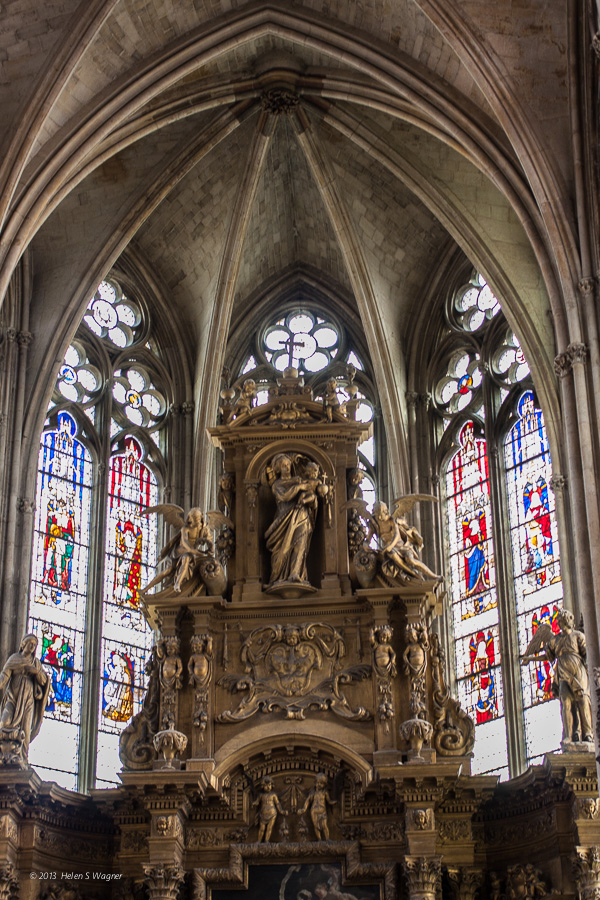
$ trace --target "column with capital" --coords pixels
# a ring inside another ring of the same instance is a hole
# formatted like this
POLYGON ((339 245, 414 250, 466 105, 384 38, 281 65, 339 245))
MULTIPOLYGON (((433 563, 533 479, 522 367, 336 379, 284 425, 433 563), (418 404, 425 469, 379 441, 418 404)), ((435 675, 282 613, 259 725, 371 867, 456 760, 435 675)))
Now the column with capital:
POLYGON ((441 858, 437 856, 428 857, 406 856, 404 863, 404 873, 407 883, 409 900, 435 900, 440 889, 441 877, 441 858))
POLYGON ((178 864, 170 865, 165 865, 161 864, 157 865, 143 865, 145 876, 145 884, 148 890, 149 900, 177 900, 177 896, 185 874, 183 869, 178 864))

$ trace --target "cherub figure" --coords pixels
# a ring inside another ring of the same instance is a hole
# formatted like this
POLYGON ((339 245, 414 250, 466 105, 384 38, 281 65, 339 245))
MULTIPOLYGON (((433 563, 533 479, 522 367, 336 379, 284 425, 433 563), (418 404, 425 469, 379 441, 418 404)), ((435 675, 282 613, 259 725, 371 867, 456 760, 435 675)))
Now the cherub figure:
POLYGON ((182 686, 182 682, 183 664, 179 655, 180 643, 179 638, 174 636, 170 636, 164 639, 164 646, 166 654, 162 662, 160 678, 162 687, 168 691, 179 690, 182 686))
POLYGON ((212 511, 204 515, 200 508, 192 508, 183 519, 184 510, 180 507, 172 504, 161 504, 144 510, 143 514, 148 515, 152 513, 162 514, 170 525, 180 528, 178 534, 168 542, 159 555, 159 562, 167 558, 167 567, 156 575, 146 587, 145 591, 165 580, 173 585, 173 591, 180 593, 184 584, 192 578, 197 562, 214 554, 214 547, 212 536, 213 531, 225 527, 233 528, 232 521, 218 511, 212 511))
POLYGON ((202 689, 208 685, 211 675, 213 652, 213 638, 209 635, 194 635, 191 640, 191 648, 192 652, 188 664, 188 668, 189 684, 194 687, 202 689))
POLYGON ((315 777, 315 782, 308 795, 304 805, 298 812, 300 816, 310 808, 310 816, 317 840, 329 840, 329 831, 327 817, 327 804, 332 806, 336 805, 337 801, 332 800, 329 796, 327 789, 327 776, 323 773, 318 773, 315 777))
POLYGON ((413 678, 420 678, 424 676, 426 669, 427 660, 425 651, 430 647, 426 630, 423 625, 415 625, 409 623, 406 627, 406 633, 407 645, 403 653, 404 670, 405 674, 411 674, 413 678))
POLYGON ((368 510, 365 500, 357 498, 348 500, 341 508, 357 510, 362 518, 368 522, 368 532, 364 547, 369 550, 369 542, 374 535, 378 538, 379 548, 377 555, 382 575, 393 583, 402 583, 415 578, 422 580, 430 579, 438 581, 442 580, 418 557, 423 541, 417 529, 409 525, 405 517, 408 512, 417 502, 424 501, 437 502, 437 498, 426 494, 412 494, 401 497, 394 501, 394 510, 391 515, 386 504, 380 501, 374 503, 372 516, 368 510))
POLYGON ((344 410, 343 404, 341 404, 337 393, 338 385, 337 380, 332 377, 327 381, 325 390, 323 396, 323 404, 325 416, 328 422, 333 422, 333 412, 340 412, 344 410))
POLYGON ((257 395, 256 384, 252 378, 248 378, 243 382, 239 396, 230 414, 228 422, 230 422, 234 419, 239 419, 241 416, 249 414, 254 406, 257 395))
POLYGON ((395 677, 397 673, 396 660, 396 654, 391 645, 393 630, 390 626, 382 626, 380 627, 371 629, 370 639, 373 650, 373 665, 377 674, 383 678, 388 678, 395 677))
POLYGON ((281 806, 278 796, 274 790, 272 780, 268 775, 262 778, 261 787, 261 795, 253 802, 253 806, 258 807, 258 819, 259 823, 258 838, 258 842, 269 842, 273 828, 278 814, 285 816, 289 814, 281 806))
POLYGON ((574 616, 570 610, 561 609, 556 620, 561 630, 558 636, 554 634, 550 625, 546 623, 539 625, 525 652, 522 665, 537 658, 542 649, 547 660, 551 663, 556 662, 552 687, 552 694, 560 699, 563 730, 562 740, 567 743, 580 741, 593 742, 593 733, 591 703, 586 662, 587 658, 585 635, 574 627, 574 616))
POLYGON ((403 653, 404 673, 411 676, 409 705, 412 715, 417 718, 424 718, 426 713, 425 694, 425 675, 427 664, 426 652, 429 648, 429 641, 425 625, 408 623, 406 627, 406 634, 407 644, 403 653))

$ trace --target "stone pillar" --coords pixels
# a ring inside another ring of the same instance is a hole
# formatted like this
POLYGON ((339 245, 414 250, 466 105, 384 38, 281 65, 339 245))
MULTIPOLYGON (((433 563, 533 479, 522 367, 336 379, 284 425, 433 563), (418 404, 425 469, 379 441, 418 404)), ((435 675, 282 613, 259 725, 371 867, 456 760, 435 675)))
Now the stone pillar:
POLYGON ((176 900, 180 886, 184 877, 184 870, 178 865, 150 865, 143 865, 145 876, 145 883, 148 889, 149 900, 176 900))
POLYGON ((441 876, 441 860, 440 856, 425 857, 405 856, 404 872, 408 887, 409 900, 435 900, 440 888, 441 876))

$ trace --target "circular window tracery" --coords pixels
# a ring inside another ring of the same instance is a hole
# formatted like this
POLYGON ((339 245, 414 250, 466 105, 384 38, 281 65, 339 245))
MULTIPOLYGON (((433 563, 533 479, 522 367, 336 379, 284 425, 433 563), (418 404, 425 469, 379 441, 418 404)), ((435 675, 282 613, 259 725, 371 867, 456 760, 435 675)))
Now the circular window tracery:
POLYGON ((117 347, 122 348, 129 346, 133 343, 136 337, 136 332, 142 321, 142 315, 139 305, 126 296, 116 281, 107 279, 101 282, 89 303, 84 321, 90 330, 99 337, 107 339, 117 347))
POLYGON ((155 386, 148 371, 141 366, 136 365, 125 369, 119 369, 114 373, 113 388, 113 397, 129 421, 136 425, 151 427, 157 424, 166 411, 166 402, 164 396, 155 386))
POLYGON ((517 337, 513 332, 509 331, 501 345, 493 355, 491 362, 493 372, 508 384, 513 385, 530 376, 530 370, 517 337))
POLYGON ((279 371, 291 366, 303 373, 310 374, 320 371, 328 366, 338 354, 340 343, 340 336, 337 328, 332 322, 307 311, 294 311, 276 321, 265 330, 262 349, 266 359, 279 371))
POLYGON ((460 325, 466 331, 475 332, 487 322, 497 315, 500 310, 500 303, 491 290, 481 273, 474 273, 470 282, 459 289, 454 298, 454 309, 460 325))
POLYGON ((435 390, 435 399, 438 406, 443 413, 451 414, 465 410, 477 396, 477 390, 482 382, 482 368, 479 354, 471 352, 465 349, 461 349, 452 354, 449 360, 445 376, 439 381, 435 390))
MULTIPOLYGON (((91 363, 82 344, 75 340, 67 349, 63 362, 60 368, 56 385, 56 391, 63 398, 79 403, 87 403, 102 389, 102 378, 99 368, 91 363)), ((55 403, 60 401, 55 392, 55 403)))

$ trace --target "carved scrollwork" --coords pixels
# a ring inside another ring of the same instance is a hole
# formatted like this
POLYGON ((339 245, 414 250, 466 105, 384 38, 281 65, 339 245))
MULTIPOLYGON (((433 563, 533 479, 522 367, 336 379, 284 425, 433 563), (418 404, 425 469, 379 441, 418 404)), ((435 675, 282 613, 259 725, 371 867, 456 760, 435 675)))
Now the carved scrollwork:
POLYGON ((302 625, 266 626, 255 629, 242 644, 240 655, 245 671, 241 674, 223 676, 218 683, 233 693, 242 692, 247 694, 235 710, 225 710, 216 720, 220 722, 233 722, 248 719, 259 711, 268 712, 283 710, 288 718, 302 719, 308 709, 331 710, 341 717, 351 720, 371 719, 371 713, 362 707, 352 708, 342 690, 342 686, 370 677, 371 667, 367 665, 357 665, 341 669, 341 660, 345 654, 345 644, 339 632, 328 624, 311 623, 302 625))
POLYGON ((131 721, 121 733, 119 743, 119 756, 124 769, 135 770, 142 770, 150 768, 156 756, 153 739, 159 727, 160 681, 160 666, 164 650, 163 643, 159 641, 152 650, 150 658, 146 666, 146 673, 149 677, 148 686, 141 711, 133 717, 131 721))
POLYGON ((475 740, 475 727, 473 721, 462 709, 459 702, 451 697, 445 682, 444 669, 445 655, 437 634, 431 633, 431 656, 433 691, 433 748, 442 756, 461 756, 472 752, 475 740))

